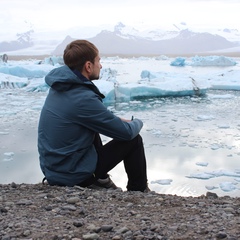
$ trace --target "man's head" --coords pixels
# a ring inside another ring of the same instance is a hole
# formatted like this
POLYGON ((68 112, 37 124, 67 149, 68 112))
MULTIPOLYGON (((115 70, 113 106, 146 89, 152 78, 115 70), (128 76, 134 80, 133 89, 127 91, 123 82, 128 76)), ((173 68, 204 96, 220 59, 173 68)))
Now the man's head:
POLYGON ((99 51, 98 50, 95 45, 90 42, 86 40, 75 40, 66 46, 63 57, 64 61, 64 62, 69 68, 79 70, 87 79, 91 80, 98 79, 99 77, 100 70, 102 67, 100 63, 99 51))

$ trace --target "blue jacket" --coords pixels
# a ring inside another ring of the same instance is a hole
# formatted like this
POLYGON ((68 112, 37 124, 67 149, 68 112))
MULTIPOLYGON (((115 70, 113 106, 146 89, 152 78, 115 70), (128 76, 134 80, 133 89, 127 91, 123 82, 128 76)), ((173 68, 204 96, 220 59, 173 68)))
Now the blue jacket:
POLYGON ((41 169, 50 184, 59 185, 72 186, 80 183, 90 177, 95 171, 97 160, 97 154, 93 142, 96 133, 102 134, 114 139, 125 141, 133 139, 140 131, 143 125, 142 121, 138 119, 128 122, 123 121, 106 108, 102 102, 102 95, 94 84, 79 73, 76 75, 71 69, 66 66, 62 66, 51 71, 45 78, 46 83, 51 87, 41 112, 38 129, 38 147, 41 169))

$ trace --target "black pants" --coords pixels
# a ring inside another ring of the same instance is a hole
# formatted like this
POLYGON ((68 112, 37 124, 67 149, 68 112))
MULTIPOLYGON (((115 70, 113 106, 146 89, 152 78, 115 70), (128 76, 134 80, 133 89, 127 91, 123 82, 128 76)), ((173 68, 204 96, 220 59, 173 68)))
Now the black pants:
POLYGON ((95 172, 95 177, 86 181, 85 183, 79 185, 83 186, 92 184, 95 181, 100 178, 105 178, 108 172, 112 169, 119 163, 123 161, 126 173, 128 178, 127 189, 129 191, 144 191, 147 186, 146 160, 146 159, 141 135, 138 135, 133 139, 129 141, 124 141, 112 140, 107 143, 103 146, 99 135, 96 133, 94 144, 98 154, 98 160, 95 172))

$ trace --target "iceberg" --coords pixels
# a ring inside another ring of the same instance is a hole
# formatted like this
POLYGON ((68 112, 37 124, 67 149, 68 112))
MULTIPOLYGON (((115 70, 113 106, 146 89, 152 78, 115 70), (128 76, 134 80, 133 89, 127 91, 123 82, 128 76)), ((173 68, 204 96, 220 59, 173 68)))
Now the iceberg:
POLYGON ((19 77, 27 78, 31 79, 32 78, 40 78, 46 76, 46 75, 49 71, 53 69, 53 66, 48 64, 35 64, 34 62, 32 63, 31 61, 25 64, 19 64, 18 62, 9 64, 0 65, 0 73, 2 73, 19 77))
POLYGON ((187 65, 192 66, 222 66, 220 67, 229 66, 234 66, 238 63, 232 59, 228 57, 222 56, 195 56, 194 58, 193 56, 190 62, 186 61, 186 59, 182 57, 178 57, 169 64, 172 66, 178 66, 182 67, 187 65))
POLYGON ((0 73, 0 89, 4 89, 21 88, 25 87, 29 84, 29 80, 26 78, 19 77, 15 76, 7 75, 9 74, 0 73))
POLYGON ((185 66, 185 58, 179 57, 177 58, 169 64, 172 66, 185 66))
POLYGON ((196 56, 192 58, 192 62, 189 64, 192 66, 233 66, 237 64, 237 62, 228 57, 222 56, 208 56, 204 57, 198 56, 196 56))
POLYGON ((40 64, 45 63, 43 64, 48 64, 54 66, 63 65, 64 63, 63 57, 57 56, 50 56, 52 57, 48 57, 43 60, 45 61, 38 63, 40 64))
POLYGON ((208 75, 205 77, 208 79, 211 86, 210 89, 217 90, 235 90, 239 91, 240 89, 240 70, 230 70, 228 71, 218 72, 214 74, 208 75))
POLYGON ((135 83, 123 84, 119 84, 115 86, 116 101, 126 101, 143 98, 161 97, 178 96, 183 96, 204 95, 210 86, 204 78, 177 73, 159 72, 152 72, 145 70, 141 72, 142 79, 135 83))

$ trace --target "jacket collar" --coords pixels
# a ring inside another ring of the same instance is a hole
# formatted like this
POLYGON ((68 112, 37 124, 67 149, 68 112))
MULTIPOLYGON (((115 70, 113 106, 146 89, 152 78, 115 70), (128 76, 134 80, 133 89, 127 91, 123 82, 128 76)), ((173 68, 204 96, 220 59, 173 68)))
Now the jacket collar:
POLYGON ((91 80, 89 80, 84 76, 81 74, 81 72, 76 69, 72 69, 74 70, 71 69, 74 74, 78 76, 82 81, 87 82, 91 80))
POLYGON ((86 78, 86 77, 81 74, 81 72, 76 69, 72 69, 74 70, 71 69, 74 74, 80 78, 83 82, 89 82, 90 84, 88 85, 86 85, 96 93, 103 99, 105 98, 104 94, 102 94, 94 83, 86 78))

